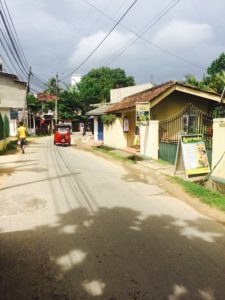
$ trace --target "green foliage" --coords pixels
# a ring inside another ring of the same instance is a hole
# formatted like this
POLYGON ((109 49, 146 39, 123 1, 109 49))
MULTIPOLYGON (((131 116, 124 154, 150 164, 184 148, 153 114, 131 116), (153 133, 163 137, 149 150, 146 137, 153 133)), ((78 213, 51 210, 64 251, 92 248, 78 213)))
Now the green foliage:
POLYGON ((218 93, 221 94, 225 85, 225 53, 221 53, 218 59, 215 59, 208 68, 207 71, 208 76, 206 75, 203 76, 202 80, 198 81, 195 77, 194 75, 190 74, 186 75, 185 78, 185 83, 187 83, 202 89, 209 91, 213 91, 218 93))
POLYGON ((58 108, 59 118, 62 119, 71 119, 75 117, 76 117, 77 111, 80 110, 82 111, 84 109, 83 104, 80 100, 79 91, 74 87, 69 88, 69 89, 61 91, 58 103, 58 108))
POLYGON ((221 53, 220 56, 211 63, 210 67, 208 67, 207 72, 208 74, 212 76, 218 73, 220 73, 225 70, 225 53, 221 53))
POLYGON ((119 68, 115 69, 111 69, 108 67, 103 67, 91 70, 89 73, 82 77, 81 81, 78 85, 79 90, 81 99, 87 108, 91 104, 102 102, 108 102, 110 99, 110 89, 124 87, 134 85, 134 78, 131 76, 126 77, 125 71, 119 68))
POLYGON ((101 116, 101 121, 102 119, 103 124, 107 125, 111 125, 116 119, 116 115, 114 114, 106 114, 101 116))
POLYGON ((6 138, 9 137, 10 133, 10 128, 9 119, 7 115, 4 115, 4 122, 5 136, 6 138))
POLYGON ((36 99, 33 94, 31 94, 31 93, 27 95, 27 105, 31 112, 32 111, 34 113, 39 113, 41 110, 42 105, 41 102, 36 99))
POLYGON ((218 208, 224 211, 225 211, 225 196, 217 192, 212 191, 203 187, 198 184, 193 182, 189 182, 182 179, 178 177, 171 177, 171 181, 175 182, 179 184, 183 187, 186 192, 193 196, 197 197, 203 202, 210 205, 218 208))
POLYGON ((6 139, 5 138, 5 128, 3 119, 1 113, 0 114, 0 140, 6 139))

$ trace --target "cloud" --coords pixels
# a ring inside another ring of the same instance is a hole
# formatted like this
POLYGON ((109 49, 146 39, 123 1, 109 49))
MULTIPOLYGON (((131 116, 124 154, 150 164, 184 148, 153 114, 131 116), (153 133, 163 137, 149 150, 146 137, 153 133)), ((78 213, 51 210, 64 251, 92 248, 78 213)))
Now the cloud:
POLYGON ((211 25, 203 23, 199 24, 188 21, 184 21, 172 20, 170 24, 165 26, 155 34, 153 38, 153 42, 161 46, 172 49, 177 50, 187 50, 201 43, 209 41, 213 36, 211 25))
MULTIPOLYGON (((93 56, 90 60, 88 64, 90 67, 90 63, 98 65, 104 65, 125 45, 134 37, 130 34, 126 34, 119 32, 113 32, 104 42, 99 49, 95 52, 93 56)), ((69 59, 69 63, 70 67, 75 67, 87 57, 97 46, 104 38, 106 36, 106 32, 100 31, 90 36, 82 38, 79 43, 75 48, 69 59)), ((127 53, 131 56, 131 51, 127 53)), ((132 51, 135 51, 134 47, 132 51)))

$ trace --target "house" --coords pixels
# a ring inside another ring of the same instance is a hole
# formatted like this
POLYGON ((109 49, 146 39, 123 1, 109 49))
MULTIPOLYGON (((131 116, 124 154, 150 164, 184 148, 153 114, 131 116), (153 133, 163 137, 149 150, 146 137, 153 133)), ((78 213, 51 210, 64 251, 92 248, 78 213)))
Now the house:
POLYGON ((99 139, 100 141, 104 140, 103 121, 102 123, 101 117, 104 113, 105 115, 107 111, 111 105, 120 102, 123 98, 137 93, 152 87, 154 85, 151 83, 144 83, 146 84, 142 84, 133 86, 123 87, 124 88, 111 89, 110 92, 110 102, 108 103, 101 103, 97 105, 98 107, 86 113, 86 115, 87 115, 94 119, 94 140, 98 141, 99 139))
POLYGON ((9 120, 10 130, 10 136, 15 136, 17 132, 17 126, 18 112, 22 111, 25 107, 26 93, 26 89, 27 83, 19 80, 19 79, 16 75, 0 71, 0 112, 3 118, 4 118, 5 114, 7 116, 9 120))
POLYGON ((105 114, 111 104, 109 103, 102 103, 98 105, 98 107, 86 113, 86 115, 90 116, 90 118, 93 118, 94 137, 94 140, 97 141, 103 141, 104 137, 103 130, 103 123, 101 117, 104 113, 105 114))
POLYGON ((175 81, 170 81, 124 98, 124 99, 108 108, 107 113, 121 114, 111 126, 104 126, 104 143, 109 146, 113 147, 122 148, 132 147, 134 142, 135 129, 136 125, 136 106, 139 104, 149 104, 150 118, 149 126, 140 126, 140 148, 141 154, 157 159, 159 158, 174 163, 176 154, 178 139, 180 133, 204 133, 207 138, 209 153, 212 148, 212 118, 211 114, 213 109, 220 101, 220 96, 213 92, 206 91, 175 81))

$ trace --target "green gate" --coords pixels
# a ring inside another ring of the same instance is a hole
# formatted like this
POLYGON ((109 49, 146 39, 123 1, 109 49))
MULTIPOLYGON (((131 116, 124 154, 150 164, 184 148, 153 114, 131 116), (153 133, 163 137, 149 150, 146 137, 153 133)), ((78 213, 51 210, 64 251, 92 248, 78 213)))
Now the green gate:
POLYGON ((175 116, 169 119, 160 121, 159 124, 159 158, 172 164, 175 164, 178 140, 180 134, 193 134, 198 133, 202 134, 206 145, 206 148, 210 165, 212 160, 212 132, 213 120, 212 116, 206 114, 202 112, 197 108, 190 103, 186 105, 182 111, 175 116))

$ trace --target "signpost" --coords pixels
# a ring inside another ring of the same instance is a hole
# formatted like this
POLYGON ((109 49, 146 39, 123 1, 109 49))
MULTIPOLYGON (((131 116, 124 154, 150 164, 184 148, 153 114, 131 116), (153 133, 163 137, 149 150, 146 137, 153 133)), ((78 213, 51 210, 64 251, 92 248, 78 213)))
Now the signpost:
POLYGON ((150 116, 150 104, 149 102, 147 103, 136 103, 136 126, 145 125, 145 126, 149 124, 150 116))
POLYGON ((206 150, 205 143, 203 139, 203 135, 201 134, 193 134, 191 135, 181 135, 179 139, 175 166, 175 171, 174 173, 179 170, 183 170, 184 168, 186 175, 186 177, 193 175, 201 174, 205 174, 210 172, 210 168, 206 150))

